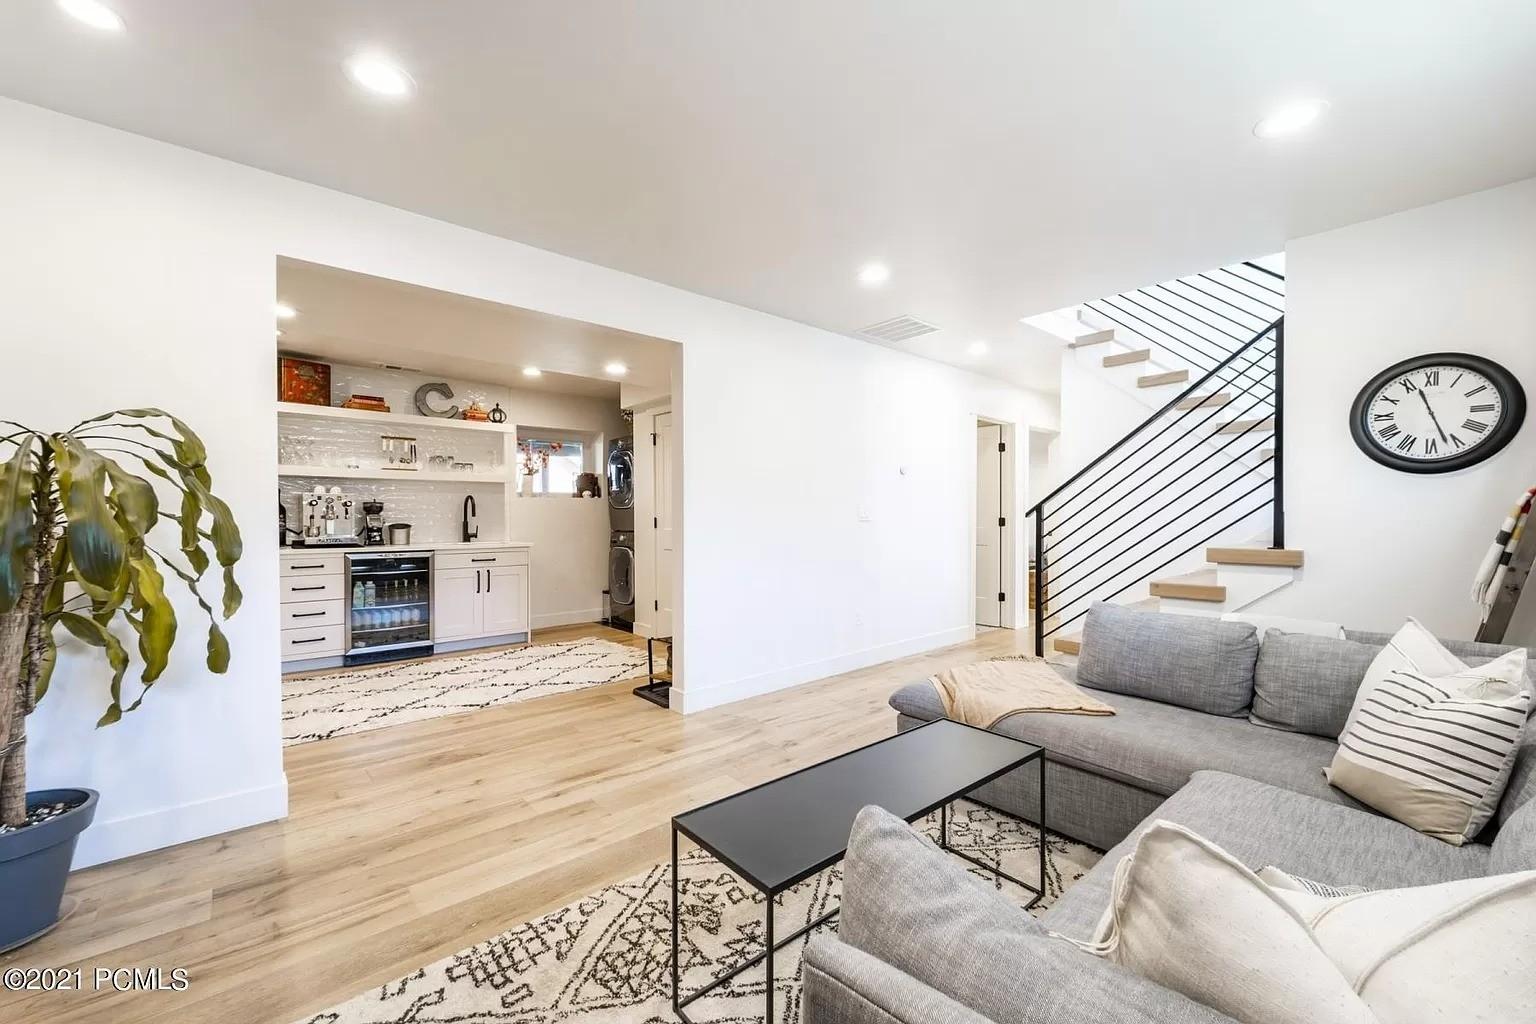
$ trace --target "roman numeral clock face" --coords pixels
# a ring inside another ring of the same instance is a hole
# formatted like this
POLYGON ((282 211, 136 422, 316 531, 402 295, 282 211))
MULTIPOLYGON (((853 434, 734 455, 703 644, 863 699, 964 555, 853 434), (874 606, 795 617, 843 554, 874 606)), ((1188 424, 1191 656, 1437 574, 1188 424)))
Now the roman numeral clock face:
POLYGON ((1524 415, 1524 396, 1517 381, 1502 367, 1477 357, 1448 356, 1416 358, 1388 369, 1371 381, 1356 399, 1351 426, 1358 445, 1375 460, 1398 469, 1420 473, 1445 472, 1471 465, 1493 454, 1513 437, 1524 415))

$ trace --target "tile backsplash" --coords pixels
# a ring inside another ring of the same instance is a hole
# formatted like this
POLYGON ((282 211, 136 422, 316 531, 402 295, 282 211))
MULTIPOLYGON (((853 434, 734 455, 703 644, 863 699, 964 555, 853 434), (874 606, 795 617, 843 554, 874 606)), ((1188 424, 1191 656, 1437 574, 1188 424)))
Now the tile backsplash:
POLYGON ((502 487, 477 483, 461 487, 445 483, 430 483, 413 480, 353 480, 322 478, 286 478, 280 479, 280 494, 288 513, 290 528, 303 528, 304 499, 314 486, 339 487, 356 501, 359 515, 362 501, 375 500, 383 502, 385 524, 406 523, 412 525, 412 543, 454 542, 460 539, 462 509, 465 495, 473 495, 477 504, 479 532, 482 539, 517 539, 506 537, 505 512, 502 487))

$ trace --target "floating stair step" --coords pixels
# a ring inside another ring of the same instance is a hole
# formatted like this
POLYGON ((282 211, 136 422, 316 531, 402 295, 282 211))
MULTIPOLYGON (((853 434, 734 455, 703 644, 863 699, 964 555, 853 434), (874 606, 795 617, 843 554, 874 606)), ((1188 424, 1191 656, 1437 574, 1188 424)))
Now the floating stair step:
POLYGON ((1106 343, 1115 339, 1115 332, 1113 328, 1098 330, 1083 334, 1076 337, 1069 344, 1070 348, 1079 348, 1106 343))
POLYGON ((1221 603, 1227 599, 1227 588, 1217 583, 1214 570, 1202 570, 1192 573, 1152 582, 1150 588, 1151 594, 1157 597, 1221 603))
POLYGON ((1149 361, 1151 356, 1151 349, 1140 349, 1103 357, 1102 365, 1107 368, 1149 361))
POLYGON ((1137 379, 1138 388, 1147 388, 1188 382, 1190 372, 1186 369, 1141 376, 1137 379))
POLYGON ((1262 462, 1266 462, 1272 460, 1275 455, 1275 449, 1270 448, 1260 449, 1259 454, 1262 462))
POLYGON ((1284 549, 1241 547, 1210 547, 1206 549, 1206 560, 1217 564, 1232 565, 1286 567, 1297 568, 1302 567, 1304 563, 1304 552, 1296 549, 1284 549))
POLYGON ((1274 427, 1274 420, 1271 416, 1261 419, 1236 420, 1227 422, 1215 432, 1220 435, 1237 434, 1252 432, 1272 432, 1274 427))
POLYGON ((1231 393, 1219 393, 1210 395, 1194 395, 1180 401, 1174 408, 1181 410, 1189 410, 1203 408, 1215 408, 1223 406, 1233 401, 1231 393))
POLYGON ((1077 655, 1081 653, 1081 633, 1068 636, 1058 636, 1053 639, 1053 647, 1056 652, 1069 655, 1077 655))

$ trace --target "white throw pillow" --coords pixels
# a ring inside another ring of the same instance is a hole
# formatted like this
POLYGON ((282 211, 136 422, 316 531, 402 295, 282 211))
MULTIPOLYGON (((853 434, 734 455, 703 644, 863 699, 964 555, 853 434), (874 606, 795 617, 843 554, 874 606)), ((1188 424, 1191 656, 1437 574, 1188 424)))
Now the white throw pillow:
POLYGON ((1530 695, 1525 686, 1526 651, 1521 647, 1474 669, 1467 667, 1416 621, 1410 620, 1374 659, 1360 687, 1331 766, 1324 771, 1331 784, 1395 820, 1456 846, 1476 836, 1495 812, 1509 779, 1530 708, 1530 695))
POLYGON ((1381 1024, 1418 1024, 1422 1022, 1509 1022, 1536 1018, 1536 871, 1468 879, 1421 887, 1374 891, 1334 898, 1292 889, 1277 889, 1276 894, 1298 912, 1320 946, 1381 1024))
POLYGON ((1184 827, 1160 819, 1141 835, 1133 851, 1116 866, 1111 903, 1092 943, 1078 945, 1247 1024, 1376 1024, 1374 1016, 1313 938, 1298 912, 1240 862, 1184 827))

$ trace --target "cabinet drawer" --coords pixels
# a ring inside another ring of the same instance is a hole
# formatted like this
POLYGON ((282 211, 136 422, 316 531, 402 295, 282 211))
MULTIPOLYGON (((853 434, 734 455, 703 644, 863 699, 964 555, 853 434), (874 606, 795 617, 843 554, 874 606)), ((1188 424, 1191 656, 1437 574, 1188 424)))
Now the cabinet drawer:
POLYGON ((305 552, 303 553, 285 553, 280 558, 280 576, 284 578, 299 576, 330 575, 341 575, 344 571, 344 555, 339 552, 305 552))
POLYGON ((344 654, 344 627, 340 624, 325 627, 286 629, 281 632, 282 660, 288 661, 344 654))
POLYGON ((281 603, 285 604, 301 602, 337 601, 343 600, 345 595, 345 584, 343 575, 314 575, 284 578, 280 580, 281 603))
POLYGON ((434 562, 436 569, 482 569, 510 565, 527 565, 529 561, 529 551, 525 548, 518 549, 466 550, 442 551, 437 553, 434 562))
POLYGON ((341 600, 289 603, 281 606, 281 624, 283 629, 307 628, 312 630, 316 628, 343 624, 345 617, 345 602, 341 600))

